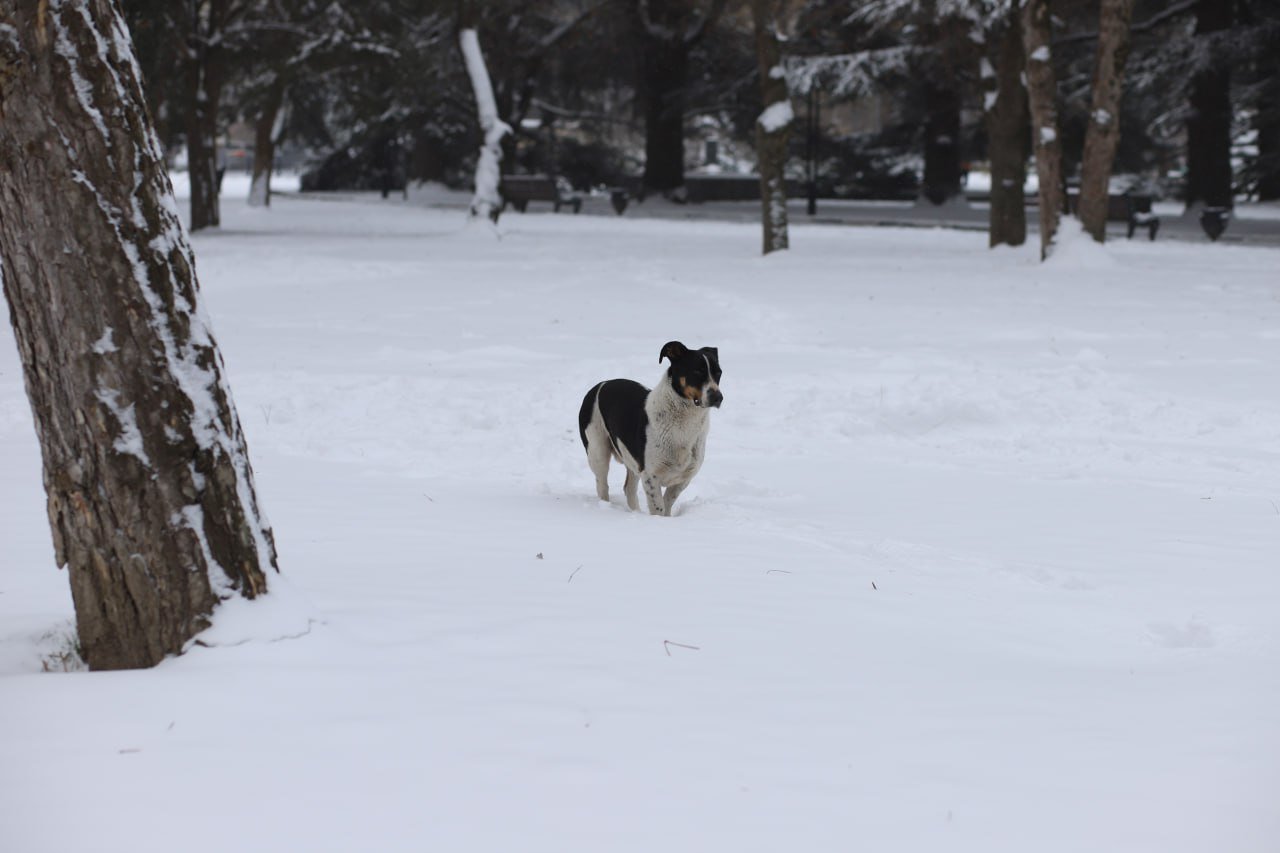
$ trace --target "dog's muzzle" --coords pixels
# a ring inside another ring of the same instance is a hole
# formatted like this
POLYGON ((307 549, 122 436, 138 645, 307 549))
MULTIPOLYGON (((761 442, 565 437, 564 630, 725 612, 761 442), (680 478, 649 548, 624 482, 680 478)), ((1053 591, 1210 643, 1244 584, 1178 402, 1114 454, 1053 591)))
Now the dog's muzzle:
POLYGON ((704 398, 704 406, 709 407, 720 407, 723 400, 723 394, 717 389, 711 389, 704 398))

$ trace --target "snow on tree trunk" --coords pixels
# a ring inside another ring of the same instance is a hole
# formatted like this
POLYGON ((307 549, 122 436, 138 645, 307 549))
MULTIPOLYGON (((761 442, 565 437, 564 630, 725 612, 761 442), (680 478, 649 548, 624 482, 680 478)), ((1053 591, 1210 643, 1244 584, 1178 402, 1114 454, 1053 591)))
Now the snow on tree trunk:
POLYGON ((1110 177, 1120 133, 1120 104, 1125 65, 1129 49, 1129 33, 1134 0, 1102 0, 1097 54, 1092 89, 1092 103, 1084 145, 1078 214, 1084 229, 1097 242, 1105 242, 1110 177))
POLYGON ((480 125, 484 138, 476 165, 475 190, 470 209, 471 217, 485 216, 496 222, 500 213, 502 204, 499 188, 503 138, 512 129, 499 118, 492 85, 480 48, 477 31, 472 26, 460 29, 459 38, 460 46, 476 100, 480 125))
POLYGON ((261 207, 270 205, 270 182, 274 164, 275 145, 281 129, 280 125, 283 114, 281 108, 285 88, 283 77, 277 76, 268 89, 262 109, 255 122, 255 142, 252 177, 248 200, 250 206, 261 207))
POLYGON ((1234 20, 1233 4, 1222 0, 1201 0, 1196 5, 1196 35, 1204 46, 1202 51, 1203 63, 1195 72, 1191 80, 1190 111, 1187 122, 1187 173, 1186 200, 1189 211, 1203 206, 1228 207, 1233 205, 1231 150, 1232 109, 1230 91, 1230 65, 1226 57, 1220 56, 1211 41, 1215 35, 1231 28, 1234 20))
POLYGON ((991 169, 991 186, 989 216, 989 246, 1006 245, 1021 246, 1026 240, 1025 185, 1028 135, 1027 93, 1022 79, 1025 66, 1019 8, 1011 3, 998 37, 996 63, 994 67, 984 60, 983 75, 986 83, 985 100, 991 169))
POLYGON ((1032 121, 1032 141, 1035 154, 1039 184, 1039 213, 1041 256, 1044 260, 1051 253, 1058 228, 1063 202, 1061 142, 1058 127, 1056 104, 1056 81, 1050 48, 1051 30, 1048 0, 1027 0, 1022 17, 1029 107, 1032 121))
POLYGON ((41 450, 56 562, 68 568, 82 654, 94 670, 148 666, 181 649, 206 626, 221 599, 263 595, 276 558, 272 533, 258 508, 246 446, 223 374, 222 361, 201 306, 192 255, 178 215, 162 154, 148 119, 131 42, 115 4, 82 0, 4 0, 0 40, 0 268, 41 450))
POLYGON ((794 116, 788 93, 785 73, 781 65, 781 53, 772 0, 752 0, 751 9, 753 19, 764 109, 757 121, 757 148, 761 188, 762 212, 762 252, 766 254, 788 248, 788 233, 785 182, 785 169, 791 124, 794 116))

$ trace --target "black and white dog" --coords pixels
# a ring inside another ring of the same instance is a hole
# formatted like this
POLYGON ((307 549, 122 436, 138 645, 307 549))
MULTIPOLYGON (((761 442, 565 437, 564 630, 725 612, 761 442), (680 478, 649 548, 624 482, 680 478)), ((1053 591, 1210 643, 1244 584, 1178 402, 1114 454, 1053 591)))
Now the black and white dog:
POLYGON ((611 458, 616 458, 627 469, 624 491, 630 510, 638 511, 637 486, 643 484, 650 514, 670 516, 674 502, 698 472, 703 461, 711 407, 719 407, 724 397, 719 389, 721 371, 716 347, 691 350, 676 340, 663 346, 658 360, 669 359, 670 366, 652 392, 636 381, 625 379, 608 380, 595 385, 585 396, 579 415, 580 433, 601 501, 609 501, 607 477, 611 458))

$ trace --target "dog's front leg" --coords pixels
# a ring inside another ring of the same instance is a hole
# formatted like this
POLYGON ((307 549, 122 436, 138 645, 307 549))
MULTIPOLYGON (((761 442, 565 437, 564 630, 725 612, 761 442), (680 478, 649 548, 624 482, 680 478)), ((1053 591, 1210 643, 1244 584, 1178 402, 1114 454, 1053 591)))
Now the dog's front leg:
POLYGON ((645 490, 650 515, 665 515, 665 510, 662 488, 655 476, 641 474, 641 480, 645 490))
POLYGON ((664 495, 664 505, 665 515, 670 516, 673 511, 674 503, 686 487, 688 483, 678 483, 667 488, 664 495))

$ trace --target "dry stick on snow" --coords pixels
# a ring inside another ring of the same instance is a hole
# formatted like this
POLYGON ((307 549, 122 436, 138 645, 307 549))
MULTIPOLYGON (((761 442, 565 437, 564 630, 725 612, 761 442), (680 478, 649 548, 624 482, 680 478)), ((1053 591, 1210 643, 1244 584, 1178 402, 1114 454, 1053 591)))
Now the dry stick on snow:
POLYGON ((671 646, 692 650, 700 650, 700 647, 689 645, 667 640, 663 640, 664 648, 666 652, 667 656, 671 656, 670 649, 671 646))
POLYGON ((583 568, 583 565, 580 565, 571 573, 566 582, 568 583, 572 581, 577 572, 583 568))

